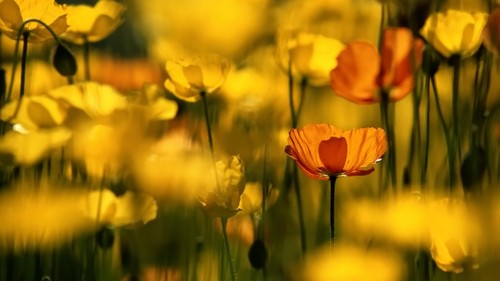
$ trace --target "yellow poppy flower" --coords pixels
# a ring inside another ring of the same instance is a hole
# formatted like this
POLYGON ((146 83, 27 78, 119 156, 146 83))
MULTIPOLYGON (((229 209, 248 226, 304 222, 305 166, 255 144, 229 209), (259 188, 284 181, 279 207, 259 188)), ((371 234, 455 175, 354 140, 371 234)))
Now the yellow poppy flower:
POLYGON ((123 19, 122 16, 126 9, 123 5, 118 2, 111 0, 101 0, 93 7, 86 5, 82 5, 68 6, 68 16, 67 14, 68 27, 67 31, 62 36, 63 38, 75 44, 83 44, 85 39, 89 42, 97 42, 107 37, 123 23, 123 19))
POLYGON ((154 84, 146 84, 143 88, 131 102, 131 106, 137 108, 142 113, 146 116, 147 120, 170 120, 174 118, 177 113, 178 107, 177 103, 171 100, 166 99, 163 95, 162 89, 158 85, 154 84))
POLYGON ((233 156, 226 161, 228 162, 220 161, 216 162, 217 177, 218 183, 214 186, 205 194, 200 194, 199 197, 202 209, 207 214, 212 216, 228 218, 233 216, 240 211, 239 207, 241 195, 243 194, 245 187, 245 177, 243 164, 241 160, 238 156, 233 156))
POLYGON ((13 164, 9 162, 13 160, 16 164, 30 165, 35 164, 48 154, 52 150, 63 146, 68 142, 72 135, 71 131, 63 128, 57 128, 49 130, 43 130, 23 132, 11 131, 7 132, 4 136, 0 138, 0 162, 7 164, 13 164))
POLYGON ((479 266, 477 262, 478 249, 476 241, 480 241, 479 236, 479 228, 477 224, 477 219, 472 219, 464 201, 458 200, 450 200, 448 197, 434 202, 428 207, 432 215, 430 218, 430 237, 431 241, 430 252, 432 257, 439 268, 444 271, 458 273, 463 271, 465 267, 476 268, 479 266))
POLYGON ((110 86, 101 84, 94 82, 85 82, 83 83, 63 86, 48 92, 48 96, 65 103, 72 107, 80 110, 84 112, 89 116, 95 118, 109 115, 116 111, 127 107, 127 98, 110 86))
POLYGON ((95 223, 85 217, 78 207, 78 203, 84 196, 84 192, 59 188, 49 188, 45 187, 39 188, 16 186, 7 191, 3 191, 0 195, 0 219, 1 223, 0 232, 0 248, 2 248, 21 252, 27 249, 50 249, 62 244, 69 242, 74 236, 91 231, 95 228, 95 223))
POLYGON ((394 281, 401 280, 404 272, 404 266, 402 261, 394 252, 374 249, 371 247, 364 247, 360 248, 350 245, 344 245, 340 244, 335 246, 332 250, 325 249, 312 255, 305 261, 305 265, 300 280, 311 281, 348 280, 353 281, 394 281))
POLYGON ((141 224, 145 224, 156 218, 157 210, 157 205, 155 200, 149 195, 141 193, 136 193, 129 191, 120 196, 117 196, 108 189, 103 189, 102 191, 96 190, 89 193, 82 203, 82 209, 85 216, 94 221, 114 227, 120 227, 141 224))
POLYGON ((337 57, 345 45, 338 40, 321 35, 304 32, 298 32, 300 33, 288 36, 284 35, 285 38, 277 41, 286 41, 281 43, 286 46, 279 53, 287 52, 288 54, 280 54, 281 56, 285 56, 282 63, 284 68, 288 69, 288 64, 287 60, 289 59, 291 64, 293 74, 308 80, 311 85, 324 85, 328 84, 330 71, 337 66, 337 57), (287 55, 289 58, 285 59, 287 55))
MULTIPOLYGON (((37 19, 45 23, 58 35, 66 31, 67 27, 66 16, 67 12, 65 6, 57 4, 54 0, 2 0, 0 3, 0 31, 10 38, 17 40, 18 32, 24 21, 31 19, 37 19)), ((35 22, 32 22, 25 25, 24 30, 29 32, 28 40, 31 42, 43 42, 52 39, 52 35, 45 27, 40 24, 35 22)))
POLYGON ((174 61, 170 60, 166 62, 166 70, 168 76, 164 83, 166 89, 179 98, 189 102, 195 102, 201 99, 201 93, 209 94, 217 90, 223 84, 231 66, 227 60, 217 55, 205 55, 187 58, 174 61))
POLYGON ((458 55, 463 58, 472 56, 479 48, 481 44, 481 34, 488 18, 487 14, 478 12, 474 13, 456 10, 449 10, 445 12, 439 12, 431 14, 427 19, 419 33, 426 39, 428 43, 442 55, 448 59, 453 55, 458 55))
POLYGON ((62 124, 66 117, 66 110, 54 99, 45 95, 39 95, 35 96, 26 96, 21 100, 21 104, 19 106, 19 100, 14 100, 6 104, 2 109, 0 113, 0 119, 4 121, 9 121, 11 124, 19 126, 29 131, 41 128, 48 128, 57 126, 62 124))

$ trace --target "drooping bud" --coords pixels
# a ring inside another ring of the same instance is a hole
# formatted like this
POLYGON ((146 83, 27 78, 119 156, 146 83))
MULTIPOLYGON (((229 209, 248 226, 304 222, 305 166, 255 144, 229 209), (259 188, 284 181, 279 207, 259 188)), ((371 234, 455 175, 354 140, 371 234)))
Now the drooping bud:
POLYGON ((265 265, 267 258, 267 251, 263 241, 259 240, 255 240, 253 244, 251 246, 249 250, 248 255, 249 261, 253 268, 258 269, 262 269, 265 265))
POLYGON ((464 190, 465 192, 473 193, 478 186, 481 181, 486 170, 486 165, 487 161, 485 152, 481 147, 477 147, 470 150, 465 157, 461 166, 460 173, 464 190))
POLYGON ((53 51, 52 60, 53 65, 60 75, 67 77, 70 77, 75 75, 77 71, 77 63, 75 58, 73 54, 64 46, 62 44, 58 44, 53 51))
POLYGON ((95 235, 95 237, 97 244, 100 248, 104 249, 108 249, 112 247, 114 243, 114 232, 111 228, 107 227, 102 227, 95 235))

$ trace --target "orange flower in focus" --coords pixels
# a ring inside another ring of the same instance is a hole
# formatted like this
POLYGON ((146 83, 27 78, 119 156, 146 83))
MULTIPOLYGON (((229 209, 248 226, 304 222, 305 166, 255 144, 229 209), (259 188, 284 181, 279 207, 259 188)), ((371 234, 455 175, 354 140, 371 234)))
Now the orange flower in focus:
POLYGON ((307 126, 302 129, 292 129, 289 133, 288 144, 285 149, 286 154, 295 160, 304 174, 314 179, 327 180, 332 176, 354 176, 370 174, 374 169, 371 165, 377 162, 388 149, 386 135, 383 129, 377 128, 363 128, 344 131, 327 124, 316 124, 307 126))
POLYGON ((396 101, 402 99, 411 92, 414 86, 413 75, 414 70, 421 63, 422 55, 422 51, 424 44, 422 40, 414 39, 411 30, 404 28, 386 28, 383 33, 381 53, 378 52, 376 47, 370 43, 362 41, 354 41, 348 44, 345 49, 341 52, 337 58, 338 64, 330 73, 330 83, 331 87, 336 94, 350 101, 360 104, 374 103, 379 101, 378 89, 385 91, 389 94, 389 100, 396 101))

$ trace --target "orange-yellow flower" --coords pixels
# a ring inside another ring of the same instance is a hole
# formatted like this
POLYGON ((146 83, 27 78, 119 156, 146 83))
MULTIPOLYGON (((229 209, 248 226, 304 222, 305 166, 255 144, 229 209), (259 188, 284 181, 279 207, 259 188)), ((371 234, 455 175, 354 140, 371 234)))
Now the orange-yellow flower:
POLYGON ((370 166, 378 161, 387 150, 388 147, 384 130, 379 128, 362 128, 345 131, 328 124, 315 124, 306 126, 301 129, 292 129, 289 133, 288 144, 285 149, 285 153, 295 160, 304 174, 314 179, 327 180, 332 176, 348 176, 367 175, 374 171, 374 168, 370 166))
POLYGON ((388 92, 390 100, 395 101, 402 99, 412 91, 414 85, 413 76, 414 69, 421 61, 421 55, 423 46, 423 42, 413 37, 411 30, 404 28, 386 28, 383 33, 381 53, 378 52, 376 46, 370 43, 362 41, 354 41, 348 44, 345 49, 341 52, 337 58, 338 65, 330 72, 330 83, 331 87, 336 94, 350 101, 361 104, 374 103, 379 100, 378 89, 388 92))
POLYGON ((492 11, 484 28, 482 36, 483 36, 483 43, 486 48, 493 53, 500 56, 500 7, 497 7, 492 11))

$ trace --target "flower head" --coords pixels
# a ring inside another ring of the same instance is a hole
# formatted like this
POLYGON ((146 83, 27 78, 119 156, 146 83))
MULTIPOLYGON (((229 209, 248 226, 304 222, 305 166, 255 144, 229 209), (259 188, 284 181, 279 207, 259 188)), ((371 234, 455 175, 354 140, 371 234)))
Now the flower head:
POLYGON ((195 102, 201 99, 201 93, 208 94, 214 92, 223 84, 229 71, 230 65, 228 61, 221 57, 216 55, 205 55, 178 60, 174 61, 170 60, 166 62, 166 69, 168 77, 165 81, 164 85, 168 90, 180 99, 190 102, 195 102))
POLYGON ((479 48, 481 44, 481 34, 487 20, 487 14, 483 13, 474 13, 463 11, 453 10, 449 10, 445 12, 439 12, 431 14, 427 19, 424 25, 420 31, 421 35, 426 39, 428 43, 442 55, 448 59, 453 55, 458 55, 463 58, 472 56, 479 48))
POLYGON ((209 215, 221 217, 229 217, 233 216, 240 211, 239 207, 240 203, 240 198, 244 191, 245 187, 245 179, 243 163, 238 156, 232 156, 227 162, 219 161, 216 163, 217 177, 218 182, 214 188, 203 198, 200 196, 200 201, 203 211, 209 215))
POLYGON ((118 2, 111 0, 101 0, 93 7, 86 5, 81 5, 69 6, 67 18, 69 24, 67 31, 63 34, 63 38, 76 44, 83 44, 86 39, 89 42, 96 42, 105 38, 120 26, 123 22, 122 16, 126 9, 123 5, 118 2))
MULTIPOLYGON (((52 0, 2 0, 0 3, 0 30, 2 33, 15 40, 18 40, 18 31, 22 26, 24 21, 31 19, 36 19, 45 23, 58 35, 66 31, 67 27, 66 16, 66 7, 58 4, 52 0)), ((52 39, 52 34, 41 24, 34 22, 30 22, 24 26, 24 31, 30 32, 28 38, 30 42, 43 42, 52 39)))
POLYGON ((467 209, 464 201, 457 199, 453 200, 445 198, 434 202, 429 206, 429 210, 433 215, 430 222, 430 237, 431 241, 430 252, 433 259, 438 267, 444 271, 458 273, 463 271, 467 267, 478 267, 477 260, 477 241, 480 241, 478 231, 477 219, 473 219, 467 209))
POLYGON ((375 169, 369 166, 377 162, 388 149, 385 132, 379 128, 365 128, 343 131, 331 125, 325 124, 316 124, 314 125, 309 125, 301 129, 293 129, 289 132, 288 143, 285 149, 286 154, 295 160, 304 174, 314 179, 327 180, 332 176, 353 176, 370 174, 375 169))
POLYGON ((390 100, 395 101, 402 99, 412 91, 414 85, 413 76, 413 71, 421 61, 421 53, 423 46, 423 42, 413 38, 411 30, 404 28, 386 28, 383 33, 381 51, 380 55, 377 49, 373 44, 362 41, 354 41, 348 44, 344 50, 342 50, 337 58, 338 64, 330 73, 330 84, 334 92, 338 95, 353 102, 362 104, 378 102, 379 98, 378 90, 381 89, 388 93, 390 100))
POLYGON ((280 55, 285 57, 282 63, 285 69, 289 68, 287 60, 291 60, 289 62, 293 73, 299 76, 314 85, 324 85, 328 83, 330 71, 337 66, 337 56, 344 47, 344 44, 338 40, 321 35, 304 32, 300 32, 289 36, 283 35, 283 40, 279 40, 278 45, 285 45, 280 48, 280 55))
POLYGON ((492 11, 483 31, 482 37, 484 45, 489 51, 497 55, 500 55, 500 7, 497 7, 492 11))

